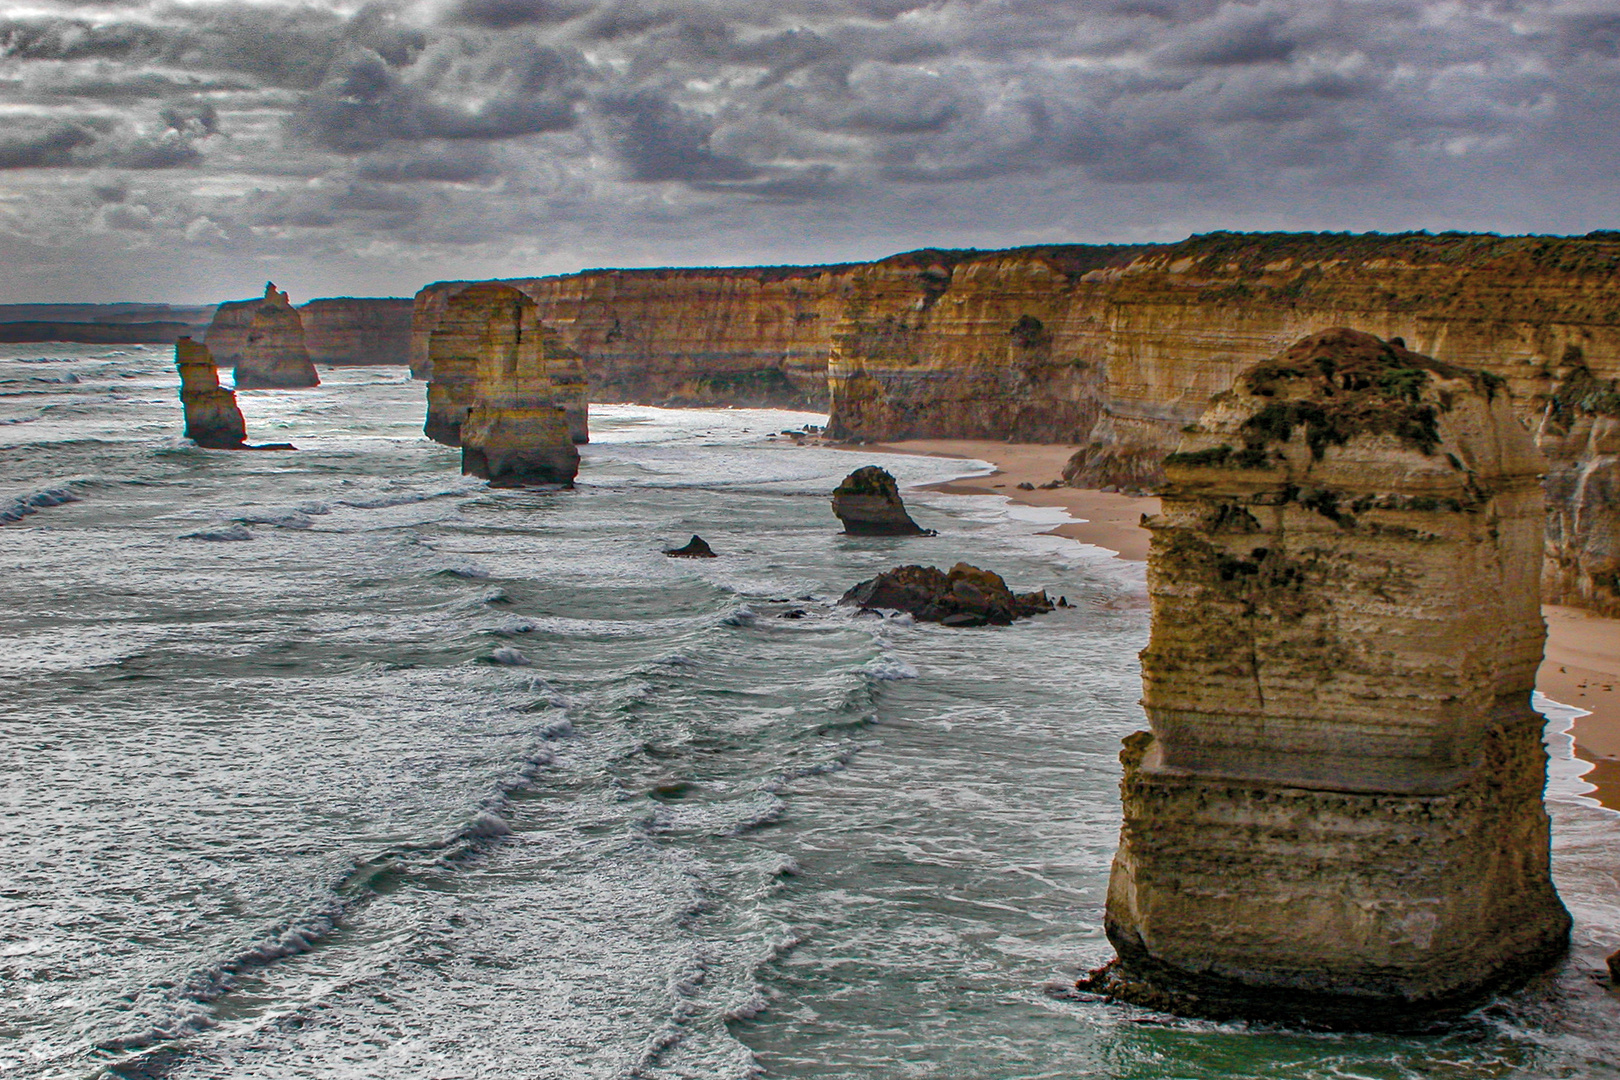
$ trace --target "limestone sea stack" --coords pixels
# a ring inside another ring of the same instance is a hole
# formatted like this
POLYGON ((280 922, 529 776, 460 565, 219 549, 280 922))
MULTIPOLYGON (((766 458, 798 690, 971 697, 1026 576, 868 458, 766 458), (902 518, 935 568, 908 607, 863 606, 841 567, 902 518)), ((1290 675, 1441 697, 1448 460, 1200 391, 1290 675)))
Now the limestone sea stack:
POLYGON ((226 303, 219 306, 207 334, 206 342, 217 364, 234 366, 234 384, 237 389, 302 388, 319 385, 319 378, 305 344, 303 325, 298 310, 291 306, 286 292, 277 290, 271 281, 261 299, 226 303))
POLYGON ((185 420, 185 435, 199 446, 212 449, 244 449, 246 435, 245 420, 237 404, 234 392, 220 385, 217 368, 207 346, 181 336, 176 342, 175 361, 181 381, 180 394, 185 420))
POLYGON ((933 531, 920 528, 907 514, 900 496, 895 478, 879 466, 864 466, 849 474, 834 491, 832 498, 833 511, 842 523, 846 534, 869 536, 901 536, 934 535, 933 531))
POLYGON ((1498 379, 1435 361, 1364 333, 1341 329, 1318 333, 1240 374, 1166 459, 1162 514, 1149 519, 1152 632, 1142 659, 1147 732, 1125 740, 1122 833, 1107 896, 1106 929, 1119 960, 1081 985, 1142 1004, 1200 1016, 1260 1018, 1347 1028, 1405 1028, 1451 1016, 1547 967, 1566 950, 1570 921, 1550 882, 1542 719, 1529 705, 1544 637, 1538 594, 1543 505, 1536 475, 1545 467, 1498 379))
POLYGON ((588 441, 586 387, 580 359, 540 322, 534 302, 519 290, 496 282, 471 286, 452 297, 430 343, 433 368, 424 433, 437 441, 463 448, 463 472, 481 476, 499 484, 572 483, 580 462, 576 443, 588 441))

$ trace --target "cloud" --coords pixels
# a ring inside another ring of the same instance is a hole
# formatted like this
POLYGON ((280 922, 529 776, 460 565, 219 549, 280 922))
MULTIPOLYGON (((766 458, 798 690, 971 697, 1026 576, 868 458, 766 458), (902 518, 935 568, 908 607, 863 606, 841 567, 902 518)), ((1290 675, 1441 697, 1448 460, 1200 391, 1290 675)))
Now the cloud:
POLYGON ((280 257, 354 266, 419 250, 668 263, 689 250, 733 262, 923 243, 1159 238, 1201 227, 1476 227, 1583 230, 1610 225, 1620 191, 1620 17, 1607 0, 885 0, 371 0, 358 6, 318 0, 131 0, 96 6, 41 0, 0 19, 0 105, 7 107, 0 170, 36 195, 10 204, 5 226, 40 251, 73 250, 75 233, 209 245, 280 257), (129 214, 102 213, 124 176, 141 178, 129 214))

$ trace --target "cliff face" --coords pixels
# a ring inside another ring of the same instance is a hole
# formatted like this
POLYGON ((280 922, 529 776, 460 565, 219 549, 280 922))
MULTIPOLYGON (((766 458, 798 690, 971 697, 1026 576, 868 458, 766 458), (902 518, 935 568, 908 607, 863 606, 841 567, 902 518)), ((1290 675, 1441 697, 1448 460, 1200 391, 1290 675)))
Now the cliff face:
POLYGON ((176 343, 175 360, 181 381, 180 394, 185 420, 185 436, 201 447, 216 449, 244 449, 246 433, 245 422, 232 390, 221 387, 215 363, 206 346, 192 341, 189 337, 180 337, 176 343))
POLYGON ((405 364, 409 360, 413 301, 408 298, 364 298, 343 297, 314 299, 298 307, 309 358, 316 364, 349 365, 384 365, 405 364))
POLYGON ((1065 246, 985 253, 923 251, 884 260, 856 270, 834 334, 827 370, 831 401, 829 433, 838 438, 873 440, 912 437, 1011 438, 1026 441, 1067 442, 1083 438, 1097 419, 1105 344, 1105 293, 1093 280, 1101 268, 1127 262, 1140 248, 1065 246))
POLYGON ((445 311, 429 341, 432 368, 425 433, 436 441, 463 447, 463 473, 482 476, 498 483, 572 483, 580 457, 574 443, 587 441, 586 383, 580 358, 540 321, 536 304, 518 289, 496 283, 483 283, 463 289, 448 298, 445 311))
POLYGON ((1352 1027, 1400 1027, 1455 1012, 1551 963, 1564 949, 1570 922, 1550 884, 1541 719, 1529 706, 1544 633, 1536 592, 1544 520, 1537 474, 1544 466, 1497 378, 1441 363, 1351 330, 1319 333, 1246 372, 1210 406, 1165 464, 1162 514, 1151 522, 1152 639, 1143 654, 1144 706, 1153 732, 1128 739, 1123 786, 1125 821, 1109 889, 1106 928, 1121 959, 1105 989, 1128 1000, 1202 1015, 1266 1017, 1352 1027))
MULTIPOLYGON (((848 275, 849 267, 766 268, 590 271, 565 276, 507 281, 535 301, 540 318, 583 360, 592 400, 681 405, 741 405, 820 408, 826 403, 826 360, 848 275)), ((467 283, 447 282, 429 286, 417 295, 413 316, 412 371, 419 377, 429 376, 428 341, 450 298, 467 283)))
POLYGON ((237 389, 314 387, 320 382, 305 345, 303 327, 298 310, 291 306, 286 293, 276 290, 273 283, 268 283, 263 299, 220 304, 208 331, 206 342, 217 363, 235 365, 234 383, 237 389))
MULTIPOLYGON (((1414 349, 1504 378, 1520 420, 1537 427, 1552 397, 1579 366, 1600 382, 1620 377, 1620 237, 1568 238, 1447 235, 1209 234, 1176 244, 1133 247, 1051 246, 999 252, 919 251, 869 264, 827 267, 589 272, 514 282, 583 360, 594 399, 680 404, 828 405, 833 436, 856 441, 930 436, 1072 442, 1081 447, 1067 474, 1076 485, 1146 487, 1162 480, 1161 462, 1187 424, 1244 369, 1308 333, 1343 324, 1402 339, 1414 349)), ((1554 423, 1544 434, 1561 485, 1550 489, 1548 601, 1578 603, 1620 616, 1605 505, 1611 473, 1598 420, 1574 433, 1554 423)), ((428 340, 447 301, 465 283, 440 283, 417 295, 413 318, 412 371, 426 374, 428 340)))
POLYGON ((1543 595, 1553 601, 1578 605, 1611 615, 1620 615, 1620 387, 1614 379, 1602 380, 1593 375, 1578 347, 1567 348, 1554 393, 1548 394, 1537 432, 1537 443, 1549 461, 1545 482, 1547 509, 1546 558, 1543 567, 1543 595))

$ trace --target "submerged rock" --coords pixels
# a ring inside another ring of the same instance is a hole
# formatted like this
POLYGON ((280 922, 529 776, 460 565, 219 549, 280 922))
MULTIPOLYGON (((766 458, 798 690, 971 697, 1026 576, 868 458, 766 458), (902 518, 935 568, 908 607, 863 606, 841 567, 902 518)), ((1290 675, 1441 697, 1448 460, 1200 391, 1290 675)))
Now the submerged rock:
POLYGON ((1054 606, 1044 592, 1014 594, 998 574, 959 562, 947 573, 934 568, 915 565, 901 566, 853 586, 838 602, 867 609, 890 609, 909 613, 919 620, 937 622, 951 626, 1009 625, 1014 619, 1052 611, 1054 606))
POLYGON ((895 478, 879 466, 865 466, 849 474, 834 491, 832 498, 833 511, 843 524, 847 535, 902 536, 913 535, 932 536, 934 531, 921 529, 907 514, 900 496, 895 478))
POLYGON ((208 348, 186 336, 176 341, 175 360, 181 382, 180 394, 185 420, 185 435, 199 446, 212 449, 244 449, 246 435, 245 420, 237 404, 234 392, 220 385, 217 368, 208 348))
POLYGON ((1120 960, 1088 981, 1088 988, 1150 1007, 1217 1018, 1247 1017, 1343 1028, 1409 1028, 1450 1017, 1550 966, 1566 949, 1570 920, 1551 883, 1543 721, 1529 703, 1544 636, 1537 585, 1542 539, 1541 461, 1498 381, 1342 328, 1314 335, 1241 374, 1164 462, 1163 513, 1149 519, 1152 632, 1142 659, 1145 709, 1151 728, 1124 741, 1123 828, 1109 886, 1104 926, 1120 960))
POLYGON ((694 534, 686 545, 679 548, 666 549, 662 552, 668 557, 696 558, 713 558, 717 557, 708 544, 699 536, 694 534))
POLYGON ((234 384, 237 389, 314 387, 320 381, 305 344, 303 324, 298 309, 291 306, 287 292, 277 290, 272 282, 267 282, 264 296, 259 299, 220 304, 207 333, 206 342, 218 365, 234 365, 234 384))

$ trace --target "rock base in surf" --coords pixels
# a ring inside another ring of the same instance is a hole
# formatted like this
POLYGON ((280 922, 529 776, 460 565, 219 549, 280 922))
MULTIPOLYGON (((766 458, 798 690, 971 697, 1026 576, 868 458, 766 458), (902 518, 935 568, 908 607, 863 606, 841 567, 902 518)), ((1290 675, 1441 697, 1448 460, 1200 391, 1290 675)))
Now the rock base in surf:
POLYGON ((479 405, 471 409, 461 427, 462 473, 487 479, 496 486, 560 485, 571 488, 580 463, 580 454, 570 437, 568 419, 563 409, 555 406, 523 407, 490 407, 479 405))
POLYGON ((1014 619, 1050 612, 1055 607, 1044 592, 1014 594, 998 574, 959 562, 947 573, 936 568, 911 565, 898 567, 852 587, 838 602, 870 609, 905 611, 917 619, 957 627, 1010 624, 1014 619))
POLYGON ((907 514, 900 496, 895 478, 885 470, 876 466, 865 466, 849 474, 834 491, 832 498, 833 511, 843 524, 845 534, 868 536, 933 536, 934 531, 921 529, 907 514))

